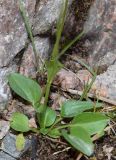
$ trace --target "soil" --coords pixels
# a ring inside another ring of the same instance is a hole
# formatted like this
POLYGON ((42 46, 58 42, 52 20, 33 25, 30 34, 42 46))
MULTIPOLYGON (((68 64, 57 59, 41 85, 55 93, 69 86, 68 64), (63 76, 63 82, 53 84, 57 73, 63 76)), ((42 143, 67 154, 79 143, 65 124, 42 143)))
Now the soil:
POLYGON ((116 160, 116 136, 108 135, 106 135, 106 136, 96 142, 96 144, 95 155, 97 160, 109 160, 107 159, 112 160, 116 160))
MULTIPOLYGON (((47 137, 33 135, 32 138, 32 146, 31 150, 26 153, 20 160, 77 160, 76 158, 78 157, 79 153, 74 149, 70 146, 61 140, 56 139, 58 140, 51 139, 47 137)), ((112 135, 105 135, 104 137, 100 139, 95 142, 95 152, 93 156, 89 158, 84 156, 79 160, 115 160, 116 158, 116 152, 115 147, 116 149, 116 142, 115 144, 116 138, 116 137, 112 135)))
MULTIPOLYGON (((77 151, 77 150, 74 149, 62 139, 50 139, 49 137, 45 137, 40 135, 38 136, 39 135, 30 134, 29 136, 32 142, 32 146, 30 150, 21 157, 20 160, 78 160, 77 158, 79 154, 77 151)), ((95 151, 94 155, 90 158, 83 156, 79 159, 82 160, 90 160, 115 160, 116 158, 116 152, 115 147, 116 149, 116 144, 115 142, 116 138, 113 132, 111 131, 110 133, 106 133, 106 135, 95 142, 95 151)), ((81 0, 83 1, 78 1, 78 5, 74 5, 77 6, 74 10, 78 10, 78 15, 76 19, 78 22, 78 24, 79 28, 77 32, 82 30, 84 22, 86 19, 88 10, 93 1, 94 0, 81 0)), ((84 48, 82 44, 84 43, 81 41, 73 47, 68 53, 69 55, 71 52, 72 56, 76 52, 80 53, 77 55, 79 56, 86 59, 86 55, 87 51, 88 48, 84 48)), ((74 62, 72 62, 68 56, 67 57, 67 53, 63 58, 62 62, 66 64, 65 65, 66 67, 74 72, 77 72, 80 68, 81 70, 81 66, 76 66, 74 62)), ((75 97, 71 95, 67 95, 74 98, 76 98, 75 97)), ((54 88, 51 89, 54 90, 54 88)))
POLYGON ((73 160, 76 154, 75 150, 71 149, 70 150, 70 146, 62 141, 57 139, 58 140, 51 139, 47 137, 39 136, 33 136, 32 139, 32 149, 26 153, 26 155, 22 156, 20 160, 49 160, 73 160))

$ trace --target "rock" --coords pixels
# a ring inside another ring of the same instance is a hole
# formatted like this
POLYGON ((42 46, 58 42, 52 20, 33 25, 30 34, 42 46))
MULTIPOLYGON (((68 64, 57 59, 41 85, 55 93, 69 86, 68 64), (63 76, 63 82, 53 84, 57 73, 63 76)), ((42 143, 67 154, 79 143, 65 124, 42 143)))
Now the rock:
POLYGON ((29 118, 29 127, 32 128, 37 128, 37 124, 35 118, 31 118, 30 120, 29 118))
POLYGON ((98 75, 92 88, 97 90, 97 93, 100 95, 105 97, 106 98, 116 101, 116 62, 115 64, 110 66, 107 70, 107 71, 102 74, 98 75))
MULTIPOLYGON (((62 8, 63 1, 61 0, 46 0, 48 1, 44 0, 45 1, 41 0, 40 1, 38 7, 36 8, 36 12, 34 22, 33 31, 34 35, 41 34, 43 34, 52 29, 52 28, 58 19, 60 14, 60 12, 62 8)), ((69 5, 71 5, 72 1, 73 0, 69 0, 69 5)))
MULTIPOLYGON (((19 1, 9 0, 1 0, 0 3, 0 112, 4 110, 7 105, 7 103, 11 97, 11 94, 9 88, 7 84, 7 75, 11 72, 17 71, 16 70, 17 67, 13 65, 15 57, 22 49, 24 49, 26 42, 28 37, 27 32, 25 28, 24 22, 20 13, 19 8, 19 1)), ((34 14, 36 0, 25 0, 25 7, 28 13, 30 19, 30 23, 32 23, 32 18, 34 14)))
MULTIPOLYGON (((17 53, 21 51, 25 46, 25 44, 27 40, 27 34, 22 17, 19 10, 19 7, 18 2, 20 1, 8 0, 1 0, 0 3, 0 67, 6 66, 10 63, 17 53)), ((35 4, 36 0, 25 0, 25 5, 27 10, 30 17, 30 23, 32 20, 32 18, 34 14, 35 8, 35 4)))
MULTIPOLYGON (((107 71, 106 71, 103 73, 99 75, 97 75, 96 79, 91 88, 90 93, 100 96, 111 100, 116 101, 116 63, 114 64, 109 67, 108 67, 107 71)), ((78 71, 77 75, 79 78, 81 82, 82 88, 84 89, 85 84, 90 83, 92 80, 92 76, 90 72, 86 70, 81 70, 79 71, 78 71)))
POLYGON ((53 110, 54 108, 55 112, 56 110, 60 110, 62 105, 67 99, 67 98, 63 96, 58 93, 51 93, 50 96, 50 98, 52 102, 52 106, 51 106, 53 110))
POLYGON ((6 107, 8 102, 11 98, 11 95, 9 87, 7 84, 8 83, 7 76, 9 73, 14 72, 17 70, 17 66, 15 65, 12 66, 8 68, 6 67, 0 68, 0 112, 2 112, 6 107))
POLYGON ((77 88, 80 84, 80 81, 77 75, 74 73, 70 71, 64 70, 66 69, 61 69, 57 74, 53 82, 54 85, 57 85, 61 87, 62 89, 67 91, 69 89, 73 89, 77 88))
POLYGON ((84 26, 84 30, 86 34, 85 39, 86 39, 85 44, 85 46, 90 49, 88 49, 89 53, 89 59, 88 57, 89 64, 93 67, 98 68, 99 74, 96 79, 95 82, 92 87, 92 91, 100 96, 107 98, 111 100, 116 100, 116 47, 115 43, 116 37, 116 1, 114 0, 106 1, 108 0, 95 0, 93 4, 90 9, 90 11, 88 15, 88 18, 84 26))
POLYGON ((7 134, 10 128, 10 122, 2 120, 0 120, 0 140, 7 134))
POLYGON ((31 141, 28 139, 26 139, 25 146, 24 150, 20 152, 21 151, 17 151, 15 144, 16 140, 16 136, 10 133, 8 134, 7 134, 5 138, 3 140, 1 147, 2 151, 3 151, 11 156, 15 158, 18 158, 25 152, 29 149, 31 145, 31 141))
MULTIPOLYGON (((32 45, 30 44, 25 52, 23 56, 22 62, 20 68, 20 73, 26 76, 34 78, 36 77, 35 59, 34 53, 33 50, 32 45)), ((51 51, 51 47, 52 49, 51 44, 49 38, 44 38, 36 37, 35 40, 35 44, 38 55, 40 56, 43 62, 46 62, 44 61, 48 58, 51 51)), ((39 56, 38 58, 39 62, 38 60, 39 66, 43 67, 42 66, 40 59, 39 61, 39 56)))
POLYGON ((90 46, 89 58, 89 62, 91 65, 92 66, 98 66, 106 68, 113 64, 116 60, 116 47, 115 43, 116 37, 116 9, 115 11, 116 5, 116 1, 114 0, 95 0, 92 6, 91 7, 88 17, 88 18, 84 26, 84 30, 86 33, 87 37, 89 40, 91 45, 90 46))
MULTIPOLYGON (((11 95, 10 90, 7 84, 7 75, 11 72, 15 72, 17 67, 14 68, 12 65, 17 55, 21 55, 22 57, 22 52, 20 52, 23 48, 24 50, 28 37, 27 32, 25 28, 24 21, 21 15, 19 8, 19 1, 9 0, 1 0, 0 3, 0 113, 4 110, 7 105, 8 101, 11 99, 11 95)), ((37 7, 37 3, 36 0, 25 0, 24 5, 27 11, 27 15, 29 15, 30 24, 36 23, 35 28, 37 30, 36 34, 40 33, 38 29, 40 26, 40 30, 44 31, 49 30, 58 18, 60 12, 61 4, 62 6, 62 1, 60 0, 56 1, 50 0, 45 3, 45 1, 41 0, 39 3, 39 7, 37 7), (35 18, 34 20, 34 16, 35 14, 35 18)), ((25 74, 23 75, 34 77, 35 73, 34 58, 31 43, 24 54, 20 69, 20 73, 25 74)), ((50 38, 43 38, 37 37, 36 39, 35 37, 35 42, 37 49, 38 52, 44 61, 47 58, 50 51, 51 45, 49 39, 50 38)), ((18 65, 17 61, 14 63, 18 65)), ((39 64, 40 66, 40 62, 39 60, 39 64)), ((72 0, 70 0, 71 3, 72 0)))
POLYGON ((16 159, 2 151, 0 151, 0 160, 16 160, 16 159))
POLYGON ((82 87, 85 87, 85 83, 89 82, 89 81, 92 77, 92 75, 88 70, 84 69, 80 70, 79 70, 77 74, 77 78, 78 76, 80 80, 82 85, 84 86, 82 87))

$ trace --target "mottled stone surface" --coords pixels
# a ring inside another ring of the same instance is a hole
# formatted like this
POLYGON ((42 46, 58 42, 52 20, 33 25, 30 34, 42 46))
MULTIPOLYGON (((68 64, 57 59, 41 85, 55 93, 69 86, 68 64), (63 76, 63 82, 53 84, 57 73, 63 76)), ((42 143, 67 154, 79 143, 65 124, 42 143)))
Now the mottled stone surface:
POLYGON ((95 0, 92 6, 91 7, 88 17, 88 19, 85 24, 84 29, 86 33, 86 37, 87 37, 85 44, 86 47, 90 48, 89 53, 89 62, 92 67, 95 67, 99 69, 100 73, 97 77, 95 82, 93 88, 97 90, 97 93, 102 95, 103 96, 112 100, 116 100, 116 44, 115 46, 116 40, 116 1, 114 0, 95 0))
MULTIPOLYGON (((24 48, 27 38, 27 32, 26 32, 24 24, 19 10, 18 0, 0 0, 0 67, 7 66, 12 60, 17 53, 24 48)), ((31 18, 34 14, 35 8, 35 4, 36 0, 25 0, 25 6, 31 18)))
MULTIPOLYGON (((13 66, 12 64, 14 60, 14 58, 25 46, 25 44, 27 40, 27 34, 22 17, 19 10, 19 1, 17 0, 0 0, 0 113, 6 106, 8 101, 11 97, 10 91, 8 86, 7 85, 7 75, 11 72, 17 71, 16 70, 16 66, 13 66)), ((34 21, 32 19, 34 14, 35 8, 35 4, 36 0, 25 0, 24 3, 27 10, 30 18, 30 22, 34 21)))
POLYGON ((61 69, 57 74, 54 80, 53 84, 60 86, 64 90, 74 89, 78 87, 80 83, 78 82, 80 82, 77 76, 73 72, 65 70, 66 69, 61 69))
POLYGON ((10 89, 9 88, 7 84, 8 83, 7 76, 12 72, 18 71, 17 70, 17 66, 15 65, 12 66, 8 68, 7 67, 1 68, 0 69, 0 112, 1 112, 6 108, 7 104, 11 97, 10 89))
POLYGON ((116 62, 115 64, 110 66, 111 67, 108 67, 107 71, 102 74, 98 75, 95 81, 95 83, 94 83, 99 94, 99 92, 104 92, 104 97, 108 98, 112 100, 115 100, 116 102, 116 62))
MULTIPOLYGON (((59 17, 61 9, 62 9, 62 5, 64 1, 65 0, 40 0, 38 7, 36 8, 35 21, 34 19, 33 33, 36 34, 42 34, 50 30, 54 24, 55 24, 59 17)), ((72 2, 72 0, 69 0, 69 6, 72 2)))
MULTIPOLYGON (((26 76, 35 78, 36 74, 35 62, 35 58, 33 50, 32 45, 30 44, 25 52, 23 56, 22 61, 20 68, 20 73, 26 76)), ((33 40, 35 40, 35 45, 37 52, 37 53, 41 58, 44 63, 45 61, 48 57, 51 51, 51 47, 52 49, 51 45, 50 40, 49 38, 43 38, 37 37, 33 40)), ((42 66, 40 59, 39 61, 39 56, 38 59, 39 66, 42 66)))
POLYGON ((2 151, 3 151, 11 156, 15 158, 19 158, 23 153, 23 152, 27 151, 30 147, 31 145, 31 141, 27 139, 26 138, 25 147, 23 151, 18 151, 16 148, 15 141, 16 143, 16 136, 10 133, 8 134, 7 134, 5 138, 3 140, 1 147, 2 151))
POLYGON ((2 120, 0 120, 0 140, 3 139, 3 138, 8 132, 10 128, 10 122, 2 120))
MULTIPOLYGON (((22 17, 19 10, 19 1, 17 0, 1 0, 0 3, 0 112, 4 110, 6 106, 8 101, 11 97, 10 91, 8 86, 7 83, 7 75, 12 71, 16 71, 16 69, 12 68, 12 63, 17 55, 18 53, 18 55, 22 54, 21 50, 25 48, 25 45, 27 41, 28 37, 22 17)), ((64 1, 60 0, 47 0, 49 1, 43 0, 39 1, 39 2, 35 0, 24 0, 24 4, 27 11, 27 15, 29 15, 30 24, 35 24, 34 31, 36 35, 39 34, 42 30, 42 33, 45 32, 50 29, 57 19, 58 19, 61 8, 62 2, 64 1), (35 20, 34 18, 35 15, 35 20)), ((30 44, 28 48, 26 51, 25 51, 21 65, 20 69, 20 73, 22 73, 25 75, 34 77, 35 75, 34 58, 32 48, 30 44)), ((36 38, 35 42, 37 47, 38 55, 42 57, 44 61, 48 56, 50 49, 50 45, 49 38, 36 38)), ((39 60, 39 65, 41 65, 40 62, 39 60)), ((70 0, 70 4, 71 2, 73 0, 70 0)))
POLYGON ((0 151, 0 160, 16 160, 16 159, 2 151, 0 151))
POLYGON ((87 38, 89 39, 91 45, 89 46, 91 49, 89 53, 89 61, 92 66, 98 66, 106 68, 107 67, 113 64, 116 60, 116 47, 115 43, 116 39, 116 0, 95 0, 95 1, 91 7, 88 17, 88 19, 85 24, 84 29, 84 30, 87 34, 87 38))

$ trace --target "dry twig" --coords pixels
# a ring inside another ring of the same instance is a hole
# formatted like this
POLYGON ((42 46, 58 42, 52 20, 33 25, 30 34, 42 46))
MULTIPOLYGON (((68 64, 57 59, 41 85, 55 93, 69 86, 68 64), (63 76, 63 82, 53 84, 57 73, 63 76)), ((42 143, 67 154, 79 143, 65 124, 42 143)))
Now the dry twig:
MULTIPOLYGON (((98 99, 102 101, 116 106, 116 101, 109 99, 108 99, 104 97, 95 95, 96 94, 88 93, 87 95, 88 97, 98 99)), ((80 95, 80 97, 83 93, 83 91, 81 91, 69 89, 68 92, 75 95, 80 95)))

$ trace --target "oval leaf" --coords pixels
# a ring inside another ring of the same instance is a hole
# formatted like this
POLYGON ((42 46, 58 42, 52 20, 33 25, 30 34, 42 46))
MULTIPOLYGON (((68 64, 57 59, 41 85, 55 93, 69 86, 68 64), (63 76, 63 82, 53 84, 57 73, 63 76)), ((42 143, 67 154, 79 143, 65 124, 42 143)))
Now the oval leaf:
POLYGON ((87 132, 87 131, 80 127, 79 126, 75 132, 71 134, 67 134, 67 133, 64 129, 62 132, 63 137, 75 148, 81 152, 87 155, 87 156, 91 156, 93 154, 94 148, 92 141, 88 133, 87 132))
MULTIPOLYGON (((93 108, 95 104, 93 102, 89 101, 81 101, 69 100, 65 102, 64 103, 61 109, 61 116, 64 117, 73 117, 77 115, 78 114, 82 113, 82 112, 93 108)), ((100 104, 99 102, 96 106, 97 108, 102 106, 101 102, 100 104)))
POLYGON ((26 77, 20 74, 16 73, 13 73, 9 75, 8 78, 8 79, 10 86, 14 91, 15 92, 20 96, 26 100, 32 103, 33 105, 38 102, 41 96, 41 89, 39 85, 33 80, 26 77))
POLYGON ((102 131, 103 131, 109 120, 110 119, 101 113, 85 112, 86 113, 81 113, 81 114, 75 117, 74 118, 72 121, 72 125, 70 129, 71 133, 75 132, 75 129, 79 126, 81 126, 83 128, 91 135, 98 133, 98 134, 102 131))
POLYGON ((47 106, 46 112, 43 114, 38 114, 38 117, 39 123, 42 129, 43 128, 48 127, 52 125, 55 121, 56 117, 56 112, 50 108, 48 107, 47 106))
POLYGON ((16 112, 15 114, 14 112, 11 118, 10 124, 11 128, 12 128, 17 131, 24 132, 26 132, 30 130, 29 126, 29 122, 28 117, 23 114, 16 112))
POLYGON ((47 135, 53 138, 58 138, 62 135, 61 134, 57 128, 54 129, 53 128, 50 132, 49 131, 47 135))
POLYGON ((19 134, 16 138, 16 147, 18 151, 22 151, 24 149, 25 145, 25 139, 23 135, 24 134, 19 134))

